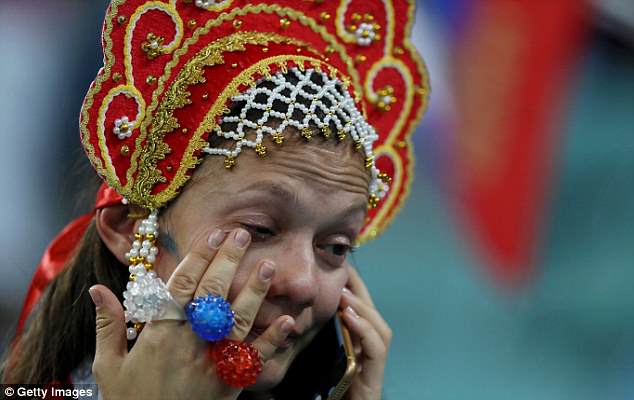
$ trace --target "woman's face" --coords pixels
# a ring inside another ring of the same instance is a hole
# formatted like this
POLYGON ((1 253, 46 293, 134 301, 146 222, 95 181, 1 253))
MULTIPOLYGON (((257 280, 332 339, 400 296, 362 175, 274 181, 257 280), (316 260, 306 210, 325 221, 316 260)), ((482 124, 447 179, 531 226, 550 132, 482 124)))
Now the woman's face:
POLYGON ((296 321, 286 348, 280 348, 272 359, 266 362, 253 390, 269 390, 281 381, 294 358, 314 337, 322 325, 335 314, 340 300, 341 291, 347 280, 346 255, 364 224, 367 206, 369 177, 363 166, 362 154, 351 150, 350 144, 327 145, 311 143, 286 143, 282 146, 268 145, 271 150, 262 160, 251 151, 246 151, 238 157, 236 166, 230 171, 224 170, 222 157, 208 157, 198 169, 184 191, 161 217, 162 240, 168 234, 173 246, 162 247, 156 269, 163 280, 167 281, 179 261, 190 249, 195 238, 216 227, 227 232, 241 227, 250 233, 252 242, 238 269, 230 290, 229 301, 234 300, 245 284, 250 273, 263 258, 274 261, 276 270, 269 292, 259 311, 247 341, 253 340, 281 315, 291 315, 296 321))

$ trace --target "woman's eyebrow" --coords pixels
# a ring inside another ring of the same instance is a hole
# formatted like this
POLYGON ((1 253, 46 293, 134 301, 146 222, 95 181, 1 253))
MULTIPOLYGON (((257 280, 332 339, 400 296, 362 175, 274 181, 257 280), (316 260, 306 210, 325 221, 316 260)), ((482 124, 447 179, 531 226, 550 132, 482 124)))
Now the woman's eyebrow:
MULTIPOLYGON (((256 182, 240 191, 242 193, 251 191, 266 192, 282 199, 285 201, 293 204, 302 212, 306 211, 307 207, 301 202, 297 193, 285 185, 275 181, 266 180, 256 182)), ((358 213, 362 213, 365 215, 367 212, 367 203, 364 201, 353 205, 336 214, 333 219, 337 220, 341 220, 347 217, 358 213)))
POLYGON ((239 193, 243 193, 253 191, 266 192, 294 205, 301 211, 305 211, 306 207, 299 199, 298 194, 287 186, 274 181, 266 180, 256 182, 241 190, 239 193))

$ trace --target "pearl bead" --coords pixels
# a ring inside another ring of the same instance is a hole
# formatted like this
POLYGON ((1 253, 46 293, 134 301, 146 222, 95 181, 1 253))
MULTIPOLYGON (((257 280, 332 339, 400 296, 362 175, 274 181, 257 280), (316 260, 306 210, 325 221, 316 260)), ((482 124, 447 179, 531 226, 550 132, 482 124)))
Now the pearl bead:
POLYGON ((128 341, 129 340, 133 340, 136 339, 137 335, 137 331, 134 328, 130 327, 128 327, 126 332, 128 341))

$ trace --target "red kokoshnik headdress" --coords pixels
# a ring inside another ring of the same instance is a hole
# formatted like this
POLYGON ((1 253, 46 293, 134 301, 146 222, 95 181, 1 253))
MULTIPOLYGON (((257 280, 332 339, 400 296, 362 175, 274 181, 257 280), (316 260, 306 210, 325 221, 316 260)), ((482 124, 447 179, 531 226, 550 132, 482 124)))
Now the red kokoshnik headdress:
MULTIPOLYGON (((366 166, 374 166, 383 173, 378 180, 389 181, 390 191, 373 190, 368 221, 360 236, 360 242, 376 236, 392 218, 402 203, 412 179, 413 156, 409 138, 424 110, 429 92, 428 79, 423 63, 408 39, 414 10, 414 2, 382 0, 305 1, 175 0, 167 1, 113 0, 107 12, 103 30, 104 66, 91 86, 83 105, 80 118, 82 143, 94 167, 107 183, 131 203, 150 209, 160 208, 176 197, 205 153, 218 154, 210 151, 205 138, 217 131, 233 102, 232 98, 250 90, 257 82, 293 68, 303 72, 313 70, 342 83, 355 105, 378 136, 366 157, 366 166)), ((325 124, 321 132, 344 140, 356 121, 342 112, 339 124, 325 124)), ((252 147, 258 154, 265 155, 267 148, 256 139, 242 144, 242 149, 252 147)), ((225 166, 230 167, 238 161, 235 153, 225 155, 225 166)), ((245 128, 267 130, 255 121, 246 121, 245 128)), ((362 137, 352 137, 360 148, 362 137)), ((314 117, 312 122, 325 122, 314 117)))
MULTIPOLYGON (((287 127, 292 127, 308 141, 313 134, 309 125, 331 140, 353 140, 357 149, 365 153, 365 164, 372 176, 368 219, 357 242, 363 242, 378 235, 400 209, 413 178, 413 154, 410 138, 428 102, 429 84, 424 64, 409 40, 415 2, 402 0, 289 0, 267 1, 226 0, 112 0, 104 21, 102 40, 105 62, 85 97, 80 116, 81 141, 93 166, 106 183, 98 193, 97 208, 125 201, 153 211, 129 254, 131 275, 144 276, 143 264, 151 271, 151 262, 134 254, 154 254, 156 211, 177 196, 205 154, 225 156, 225 167, 233 168, 241 151, 251 149, 263 157, 269 150, 262 139, 269 134, 274 146, 283 145, 287 127), (215 134, 235 143, 227 147, 213 149, 206 140, 215 134), (275 128, 265 123, 270 117, 278 120, 275 128)), ((27 315, 50 280, 61 270, 91 218, 85 216, 69 225, 48 247, 28 292, 18 327, 20 332, 27 315)), ((147 309, 139 314, 126 314, 131 322, 145 321, 144 317, 155 312, 147 309)))

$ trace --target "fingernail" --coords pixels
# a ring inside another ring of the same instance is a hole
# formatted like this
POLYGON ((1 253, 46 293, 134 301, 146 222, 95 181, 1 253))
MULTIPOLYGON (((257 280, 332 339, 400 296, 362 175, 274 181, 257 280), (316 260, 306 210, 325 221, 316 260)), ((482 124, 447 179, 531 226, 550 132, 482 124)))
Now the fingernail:
POLYGON ((93 302, 95 305, 97 307, 102 305, 103 301, 101 294, 96 290, 94 286, 88 289, 88 290, 93 302))
POLYGON ((352 307, 348 306, 346 309, 347 312, 351 315, 356 318, 359 318, 359 316, 356 312, 352 307))
POLYGON ((346 294, 351 294, 350 290, 345 287, 343 287, 342 290, 343 293, 346 294))
POLYGON ((282 323, 281 328, 282 333, 286 335, 289 334, 292 329, 294 324, 292 319, 288 318, 282 323))
POLYGON ((210 235, 208 239, 208 245, 213 248, 215 249, 219 248, 223 241, 225 237, 225 235, 223 231, 219 229, 215 229, 210 235))
POLYGON ((274 264, 270 262, 266 261, 261 266, 259 272, 259 276, 261 280, 266 281, 270 280, 274 274, 275 271, 274 264))
POLYGON ((246 230, 242 229, 238 229, 234 234, 235 240, 238 246, 241 248, 245 247, 249 240, 250 236, 248 232, 246 230))

